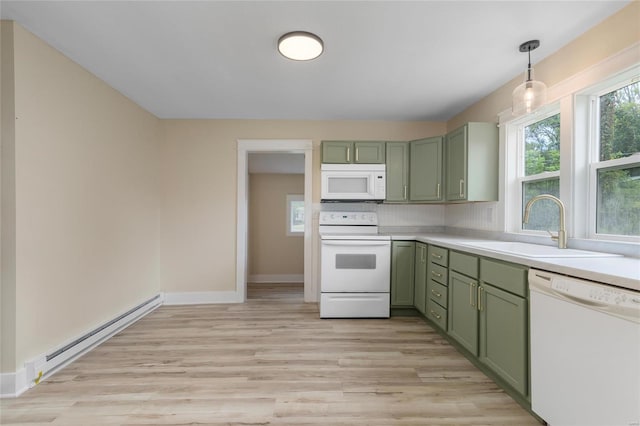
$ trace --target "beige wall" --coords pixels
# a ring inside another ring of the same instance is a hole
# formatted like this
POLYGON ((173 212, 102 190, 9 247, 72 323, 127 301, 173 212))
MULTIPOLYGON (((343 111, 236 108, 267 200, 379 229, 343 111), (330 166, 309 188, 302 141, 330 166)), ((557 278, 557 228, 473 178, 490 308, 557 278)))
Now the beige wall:
POLYGON ((248 275, 302 275, 304 271, 304 240, 301 235, 287 235, 287 211, 286 198, 288 194, 304 194, 304 174, 264 174, 260 173, 249 175, 249 190, 248 275))
POLYGON ((0 373, 14 371, 15 365, 16 322, 15 251, 15 121, 14 74, 13 23, 1 21, 0 26, 0 177, 0 315, 0 373))
MULTIPOLYGON (((634 1, 630 4, 543 60, 536 64, 534 52, 532 56, 536 79, 543 81, 548 88, 640 41, 640 1, 634 1)), ((476 121, 497 122, 499 113, 511 108, 511 96, 514 88, 522 82, 522 73, 491 94, 454 117, 447 122, 448 131, 452 130, 467 122, 476 121)))
POLYGON ((445 130, 445 122, 318 121, 255 120, 162 120, 163 134, 161 168, 162 186, 161 267, 162 289, 167 292, 212 291, 235 291, 236 232, 237 140, 242 139, 312 139, 314 144, 313 158, 314 200, 319 202, 320 141, 324 139, 353 139, 408 140, 443 134, 445 130))
POLYGON ((130 101, 100 80, 16 24, 13 28, 15 79, 15 255, 15 343, 3 340, 3 351, 14 354, 13 365, 3 365, 3 370, 14 371, 22 367, 24 362, 111 319, 159 292, 158 265, 159 187, 159 120, 130 101))

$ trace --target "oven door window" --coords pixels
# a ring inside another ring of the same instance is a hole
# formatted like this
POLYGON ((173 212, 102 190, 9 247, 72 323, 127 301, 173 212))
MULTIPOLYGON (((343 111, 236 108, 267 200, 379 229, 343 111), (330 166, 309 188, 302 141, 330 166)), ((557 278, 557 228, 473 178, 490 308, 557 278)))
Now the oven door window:
POLYGON ((376 254, 336 254, 335 259, 335 268, 339 270, 340 269, 351 269, 376 270, 376 254))

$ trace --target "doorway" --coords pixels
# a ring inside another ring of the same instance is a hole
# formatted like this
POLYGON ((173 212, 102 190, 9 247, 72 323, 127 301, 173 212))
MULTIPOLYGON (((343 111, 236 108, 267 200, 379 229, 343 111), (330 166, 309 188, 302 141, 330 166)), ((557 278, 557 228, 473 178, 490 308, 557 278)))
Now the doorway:
POLYGON ((312 140, 238 140, 237 213, 238 211, 237 232, 236 291, 241 302, 245 302, 247 298, 248 258, 249 196, 249 155, 264 153, 291 154, 302 154, 304 158, 304 217, 305 215, 303 240, 304 254, 304 271, 303 275, 304 287, 304 302, 317 302, 317 284, 313 278, 313 262, 312 214, 312 140))

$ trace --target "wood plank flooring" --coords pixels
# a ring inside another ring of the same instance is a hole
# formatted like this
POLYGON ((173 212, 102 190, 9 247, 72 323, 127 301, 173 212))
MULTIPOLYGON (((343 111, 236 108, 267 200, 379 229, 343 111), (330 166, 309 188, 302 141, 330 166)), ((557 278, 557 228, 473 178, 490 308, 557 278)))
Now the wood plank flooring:
POLYGON ((418 317, 396 317, 389 320, 319 320, 317 305, 302 303, 302 287, 294 285, 262 285, 250 285, 248 303, 235 305, 168 306, 160 308, 18 398, 1 400, 0 423, 4 425, 294 425, 535 425, 539 423, 418 317))

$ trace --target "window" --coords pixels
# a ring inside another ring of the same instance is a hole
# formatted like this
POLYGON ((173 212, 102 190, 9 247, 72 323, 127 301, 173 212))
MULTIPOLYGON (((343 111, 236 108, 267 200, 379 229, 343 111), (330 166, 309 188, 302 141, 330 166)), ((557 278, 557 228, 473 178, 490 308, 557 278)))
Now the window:
MULTIPOLYGON (((556 113, 540 120, 526 124, 521 125, 519 130, 520 138, 519 149, 521 153, 519 160, 518 180, 521 197, 521 215, 527 202, 532 198, 541 194, 549 194, 560 197, 560 114, 556 113)), ((522 225, 522 229, 542 231, 558 228, 559 220, 559 210, 553 202, 548 200, 541 200, 532 207, 529 223, 522 225)))
POLYGON ((294 195, 290 194, 286 196, 287 210, 287 236, 302 236, 304 233, 305 208, 303 195, 294 194, 294 195))
POLYGON ((522 225, 523 209, 529 199, 541 193, 548 193, 561 198, 566 207, 566 230, 570 239, 581 240, 598 252, 599 246, 597 240, 605 240, 618 250, 629 250, 628 244, 614 245, 618 242, 640 242, 640 64, 632 52, 625 51, 550 88, 554 102, 526 116, 513 119, 510 110, 505 110, 500 116, 500 133, 504 151, 503 173, 504 179, 504 230, 508 232, 529 234, 527 238, 548 242, 545 230, 556 231, 558 226, 558 207, 548 200, 542 200, 534 205, 530 213, 529 224, 522 225), (622 57, 629 66, 612 75, 611 70, 622 57))
POLYGON ((593 115, 595 139, 593 156, 595 160, 590 165, 591 194, 595 194, 595 200, 591 201, 593 211, 592 218, 594 235, 640 236, 640 82, 634 82, 593 97, 593 115))

